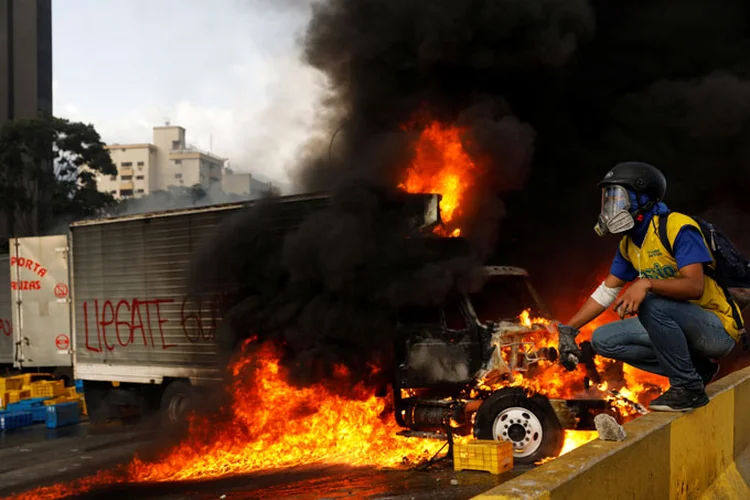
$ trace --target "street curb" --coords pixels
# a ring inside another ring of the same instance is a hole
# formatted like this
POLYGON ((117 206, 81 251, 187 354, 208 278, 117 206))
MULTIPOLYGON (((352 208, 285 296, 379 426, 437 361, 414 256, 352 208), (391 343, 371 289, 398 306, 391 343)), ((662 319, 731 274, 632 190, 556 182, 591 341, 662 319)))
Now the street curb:
POLYGON ((527 500, 596 499, 616 500, 621 499, 750 498, 750 489, 738 471, 735 460, 750 444, 750 368, 745 368, 710 385, 707 389, 711 402, 706 406, 684 414, 654 412, 636 419, 625 425, 627 436, 622 443, 596 440, 473 498, 479 500, 523 499, 527 500))

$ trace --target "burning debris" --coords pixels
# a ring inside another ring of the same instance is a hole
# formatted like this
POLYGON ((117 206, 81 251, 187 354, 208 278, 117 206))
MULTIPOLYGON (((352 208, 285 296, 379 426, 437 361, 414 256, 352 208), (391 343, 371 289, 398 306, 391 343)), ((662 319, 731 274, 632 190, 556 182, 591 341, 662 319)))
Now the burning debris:
MULTIPOLYGON (((219 341, 227 358, 244 344, 246 353, 233 361, 228 404, 213 419, 221 425, 208 428, 198 415, 191 420, 189 437, 155 461, 137 460, 119 471, 30 494, 29 498, 45 498, 113 482, 187 480, 316 462, 393 466, 426 458, 443 443, 396 436, 401 427, 428 427, 473 433, 472 421, 458 418, 476 412, 477 420, 511 419, 506 434, 524 459, 543 449, 560 455, 596 437, 597 431, 577 429, 612 417, 621 423, 646 411, 642 408, 666 383, 665 379, 591 355, 571 373, 556 363, 556 338, 546 318, 532 319, 524 304, 509 315, 478 317, 480 341, 468 341, 462 330, 442 325, 440 331, 424 339, 409 335, 402 346, 409 359, 395 359, 391 350, 399 334, 394 311, 407 306, 427 307, 444 302, 452 293, 470 294, 481 289, 483 264, 510 255, 543 277, 546 295, 578 298, 598 279, 598 263, 610 258, 612 249, 589 238, 592 216, 585 192, 611 163, 636 155, 659 165, 676 185, 669 191, 680 210, 698 212, 722 199, 724 215, 743 203, 748 150, 740 140, 748 122, 747 83, 741 75, 748 52, 735 49, 743 38, 745 3, 730 0, 718 5, 701 0, 676 9, 663 0, 646 9, 615 2, 499 2, 328 0, 316 4, 305 42, 305 59, 328 76, 333 93, 325 109, 324 136, 310 143, 297 176, 305 191, 334 191, 332 204, 285 235, 267 222, 275 201, 231 220, 194 262, 190 284, 194 293, 230 291, 219 341), (442 225, 418 232, 402 216, 383 215, 389 198, 397 191, 441 194, 442 225), (391 381, 395 369, 403 370, 401 383, 420 373, 426 385, 448 381, 449 391, 395 384, 392 401, 374 395, 391 381), (517 425, 543 430, 555 413, 566 426, 552 426, 556 439, 529 444, 517 425), (533 409, 538 421, 514 412, 515 404, 533 409), (575 241, 585 242, 585 248, 565 248, 575 241), (487 349, 469 357, 477 345, 487 349), (714 73, 723 68, 738 75, 714 73)), ((748 220, 746 209, 732 211, 731 220, 748 220)), ((584 335, 615 316, 603 316, 584 335)))

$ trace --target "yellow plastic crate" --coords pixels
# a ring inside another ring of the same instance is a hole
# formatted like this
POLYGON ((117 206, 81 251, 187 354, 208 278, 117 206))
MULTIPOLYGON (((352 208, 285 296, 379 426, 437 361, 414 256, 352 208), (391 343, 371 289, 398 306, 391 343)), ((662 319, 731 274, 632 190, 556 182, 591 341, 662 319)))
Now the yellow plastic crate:
POLYGON ((23 384, 21 380, 9 377, 7 378, 0 378, 0 394, 4 394, 6 391, 17 390, 22 390, 23 384))
POLYGON ((54 398, 43 401, 43 405, 47 406, 51 406, 62 403, 73 402, 77 402, 81 399, 78 395, 72 396, 63 395, 54 398))
POLYGON ((19 400, 22 400, 31 398, 31 391, 27 389, 22 389, 24 390, 17 391, 19 400))
POLYGON ((20 395, 21 391, 16 390, 12 390, 10 391, 6 391, 5 394, 5 403, 6 407, 9 404, 16 403, 20 401, 20 395))
POLYGON ((27 373, 25 374, 17 375, 9 378, 13 380, 20 380, 23 387, 24 386, 29 386, 33 383, 44 380, 49 380, 55 377, 49 373, 27 373))
POLYGON ((80 394, 76 391, 76 387, 72 386, 70 387, 66 387, 65 390, 65 396, 73 397, 78 400, 78 396, 80 394))
POLYGON ((88 416, 86 403, 85 398, 83 393, 79 394, 81 407, 81 414, 84 416, 88 416))
POLYGON ((494 474, 498 474, 512 469, 514 465, 513 456, 513 447, 510 442, 489 440, 474 440, 464 443, 455 443, 453 452, 454 468, 456 471, 467 470, 473 470, 486 471, 494 474))
POLYGON ((64 381, 59 380, 57 381, 46 381, 32 382, 29 387, 30 389, 32 398, 42 398, 40 397, 52 398, 60 396, 65 394, 65 390, 64 381))

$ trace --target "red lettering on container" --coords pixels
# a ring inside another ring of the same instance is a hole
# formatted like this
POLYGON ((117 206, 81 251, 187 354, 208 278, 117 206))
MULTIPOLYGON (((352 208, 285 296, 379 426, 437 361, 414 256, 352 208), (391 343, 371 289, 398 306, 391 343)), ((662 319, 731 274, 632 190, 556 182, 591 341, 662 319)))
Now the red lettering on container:
POLYGON ((123 347, 127 347, 133 340, 133 329, 132 324, 127 321, 120 321, 120 307, 125 306, 129 314, 131 310, 130 305, 127 300, 123 299, 119 301, 115 310, 115 330, 117 339, 119 344, 123 347), (127 339, 127 342, 123 342, 120 333, 120 326, 125 325, 129 331, 127 339))
POLYGON ((217 313, 219 309, 220 297, 196 302, 192 301, 186 296, 183 299, 181 307, 181 323, 185 337, 192 343, 207 342, 214 340, 217 327, 217 313))
POLYGON ((126 348, 134 343, 135 332, 140 330, 145 347, 157 347, 157 338, 161 348, 165 350, 177 346, 177 344, 168 344, 166 340, 163 325, 168 322, 168 318, 162 316, 161 305, 172 303, 175 299, 158 299, 140 300, 136 298, 131 299, 105 300, 100 307, 98 299, 93 301, 94 314, 97 333, 97 341, 94 345, 90 341, 89 326, 89 311, 90 301, 83 301, 84 330, 87 350, 94 352, 103 352, 102 343, 108 351, 126 348), (110 344, 107 334, 107 327, 114 325, 115 335, 118 344, 110 344), (159 335, 155 338, 154 333, 154 328, 158 328, 159 335))
POLYGON ((0 335, 7 336, 5 337, 10 337, 12 334, 12 324, 10 320, 5 318, 0 318, 0 335))
POLYGON ((42 278, 46 275, 47 271, 42 264, 33 260, 23 257, 12 256, 10 259, 10 266, 16 266, 20 268, 24 268, 32 271, 40 277, 42 278))
POLYGON ((38 281, 17 280, 19 281, 11 281, 10 284, 11 290, 18 291, 32 291, 41 289, 41 282, 37 280, 38 281))
MULTIPOLYGON (((85 337, 85 341, 86 349, 93 352, 101 352, 100 348, 92 346, 90 342, 89 326, 88 315, 88 304, 85 300, 82 306, 83 307, 84 327, 85 337)), ((100 342, 98 338, 98 326, 97 328, 97 342, 100 346, 100 342)))
POLYGON ((107 339, 107 334, 106 327, 112 325, 115 321, 114 308, 110 300, 106 300, 101 310, 101 321, 98 323, 101 327, 101 338, 103 339, 105 347, 110 351, 114 350, 114 345, 110 345, 107 339), (106 319, 107 314, 108 310, 110 313, 110 318, 106 319))

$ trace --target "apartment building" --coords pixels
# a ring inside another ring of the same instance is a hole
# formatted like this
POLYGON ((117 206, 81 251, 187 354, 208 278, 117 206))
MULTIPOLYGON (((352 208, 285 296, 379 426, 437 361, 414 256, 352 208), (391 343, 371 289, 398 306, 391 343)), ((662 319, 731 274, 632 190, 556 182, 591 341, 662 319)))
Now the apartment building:
POLYGON ((184 127, 167 125, 154 127, 152 144, 112 144, 107 146, 113 162, 118 170, 118 174, 113 176, 98 176, 98 187, 100 191, 111 193, 116 199, 141 197, 158 190, 167 190, 169 186, 181 186, 188 187, 200 185, 207 190, 217 183, 222 182, 222 170, 227 159, 188 145, 185 140, 186 132, 184 127))
POLYGON ((265 194, 280 194, 279 189, 270 182, 265 182, 258 179, 250 173, 236 173, 227 167, 222 178, 222 187, 224 192, 231 195, 246 196, 251 198, 255 198, 265 194))

